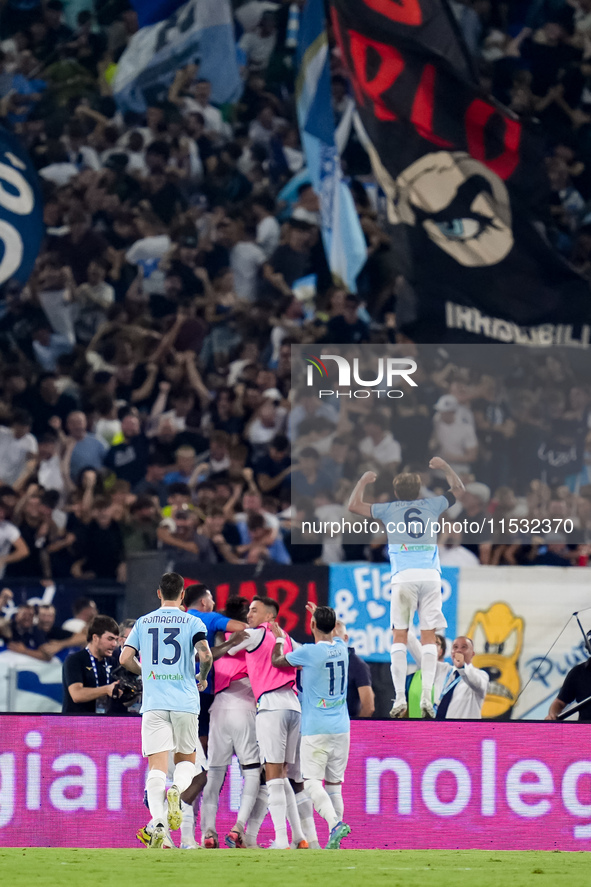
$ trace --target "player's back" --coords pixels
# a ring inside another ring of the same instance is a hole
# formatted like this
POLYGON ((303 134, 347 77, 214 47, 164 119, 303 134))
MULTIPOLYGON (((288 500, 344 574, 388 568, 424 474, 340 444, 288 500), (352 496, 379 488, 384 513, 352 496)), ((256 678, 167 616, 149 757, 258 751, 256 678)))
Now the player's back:
POLYGON ((195 642, 207 638, 206 628, 200 619, 175 607, 163 606, 137 620, 126 642, 139 651, 142 671, 143 691, 142 711, 160 710, 199 713, 200 705, 195 673, 195 642))
POLYGON ((389 544, 388 548, 393 574, 408 569, 428 569, 440 571, 440 565, 437 544, 437 522, 439 517, 455 500, 449 495, 413 500, 396 500, 385 503, 376 503, 371 506, 372 517, 380 519, 385 526, 389 544))
POLYGON ((302 691, 301 697, 302 709, 302 735, 307 735, 349 732, 350 724, 347 706, 348 673, 349 657, 347 646, 340 638, 336 638, 331 642, 319 642, 315 644, 306 644, 294 651, 299 658, 293 663, 302 665, 301 679, 302 691))

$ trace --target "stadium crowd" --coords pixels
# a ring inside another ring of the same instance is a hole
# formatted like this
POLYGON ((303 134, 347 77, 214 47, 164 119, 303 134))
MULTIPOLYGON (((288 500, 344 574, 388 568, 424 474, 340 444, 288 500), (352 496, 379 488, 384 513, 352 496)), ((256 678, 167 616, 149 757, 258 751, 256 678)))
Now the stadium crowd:
MULTIPOLYGON (((91 4, 6 0, 0 27, 0 111, 4 125, 19 135, 40 174, 44 191, 46 236, 33 274, 25 287, 11 279, 1 289, 0 318, 0 564, 7 584, 12 577, 125 579, 125 556, 161 547, 194 555, 201 564, 387 559, 384 546, 342 545, 335 539, 294 546, 289 533, 292 522, 341 510, 361 465, 379 472, 376 496, 387 497, 393 470, 425 466, 431 452, 441 452, 469 483, 462 509, 471 514, 573 517, 585 544, 571 547, 561 534, 535 540, 544 546, 479 540, 469 555, 457 537, 444 540, 443 562, 586 564, 591 533, 588 436, 591 391, 549 358, 535 366, 533 379, 496 377, 443 362, 430 368, 416 396, 409 392, 403 404, 365 424, 364 403, 316 406, 290 390, 290 346, 297 343, 386 344, 396 339, 396 295, 402 285, 365 153, 352 129, 342 157, 369 250, 356 296, 332 285, 319 233, 319 200, 309 184, 281 191, 305 163, 295 121, 293 56, 300 3, 237 3, 234 17, 245 88, 237 105, 218 108, 210 103, 210 85, 193 65, 179 71, 165 101, 150 104, 145 115, 119 112, 111 94, 116 63, 137 28, 137 16, 125 0, 91 4)), ((583 3, 492 4, 452 1, 452 8, 478 63, 483 84, 521 116, 534 119, 545 135, 552 196, 552 236, 562 253, 588 274, 591 255, 589 170, 591 18, 583 3)), ((338 122, 353 101, 333 46, 333 105, 338 122)), ((437 491, 437 478, 424 474, 424 489, 437 491)))

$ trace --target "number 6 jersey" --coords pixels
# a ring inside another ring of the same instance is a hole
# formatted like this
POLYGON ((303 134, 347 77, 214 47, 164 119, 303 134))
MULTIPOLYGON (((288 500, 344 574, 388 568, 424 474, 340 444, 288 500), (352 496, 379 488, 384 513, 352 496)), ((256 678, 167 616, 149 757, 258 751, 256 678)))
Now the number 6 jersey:
POLYGON ((434 569, 441 573, 437 544, 437 520, 455 501, 453 494, 449 492, 442 496, 408 501, 397 500, 386 503, 376 503, 371 506, 371 517, 381 520, 386 529, 388 540, 388 551, 391 563, 392 576, 407 569, 434 569))
POLYGON ((207 639, 207 629, 200 619, 175 607, 162 607, 138 619, 124 644, 133 648, 139 653, 142 673, 143 697, 141 712, 163 710, 199 714, 200 703, 195 674, 195 645, 198 641, 207 639))

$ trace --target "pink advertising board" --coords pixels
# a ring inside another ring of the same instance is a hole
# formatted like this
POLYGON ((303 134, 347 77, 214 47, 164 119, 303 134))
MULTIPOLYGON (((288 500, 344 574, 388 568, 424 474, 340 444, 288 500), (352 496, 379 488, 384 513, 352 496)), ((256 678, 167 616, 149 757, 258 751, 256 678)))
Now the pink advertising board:
MULTIPOLYGON (((591 724, 457 722, 453 723, 353 722, 351 752, 344 791, 346 819, 354 829, 344 845, 353 848, 446 848, 591 850, 591 724)), ((0 719, 0 846, 134 847, 136 829, 149 818, 142 802, 146 766, 140 755, 140 719, 89 717, 2 715, 0 719)), ((233 824, 240 791, 239 771, 234 766, 223 789, 218 822, 221 834, 233 824)), ((272 839, 268 816, 259 835, 261 845, 272 839)), ((326 841, 326 824, 317 819, 320 840, 326 841)))

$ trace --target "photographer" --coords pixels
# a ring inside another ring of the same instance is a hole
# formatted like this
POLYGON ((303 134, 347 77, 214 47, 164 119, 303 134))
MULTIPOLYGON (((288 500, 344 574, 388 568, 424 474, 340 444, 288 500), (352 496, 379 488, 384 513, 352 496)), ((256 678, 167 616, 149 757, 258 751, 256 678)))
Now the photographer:
POLYGON ((111 676, 118 681, 119 695, 112 699, 109 714, 114 715, 138 714, 142 695, 142 685, 141 678, 133 674, 119 664, 120 653, 136 621, 135 619, 125 619, 120 623, 119 628, 118 646, 111 657, 111 661, 113 666, 111 676))
POLYGON ((62 714, 103 714, 109 711, 112 699, 120 696, 119 681, 111 679, 112 664, 110 658, 118 645, 119 627, 116 621, 110 617, 98 615, 91 621, 87 633, 87 645, 85 649, 71 654, 66 658, 63 668, 63 701, 62 714))

